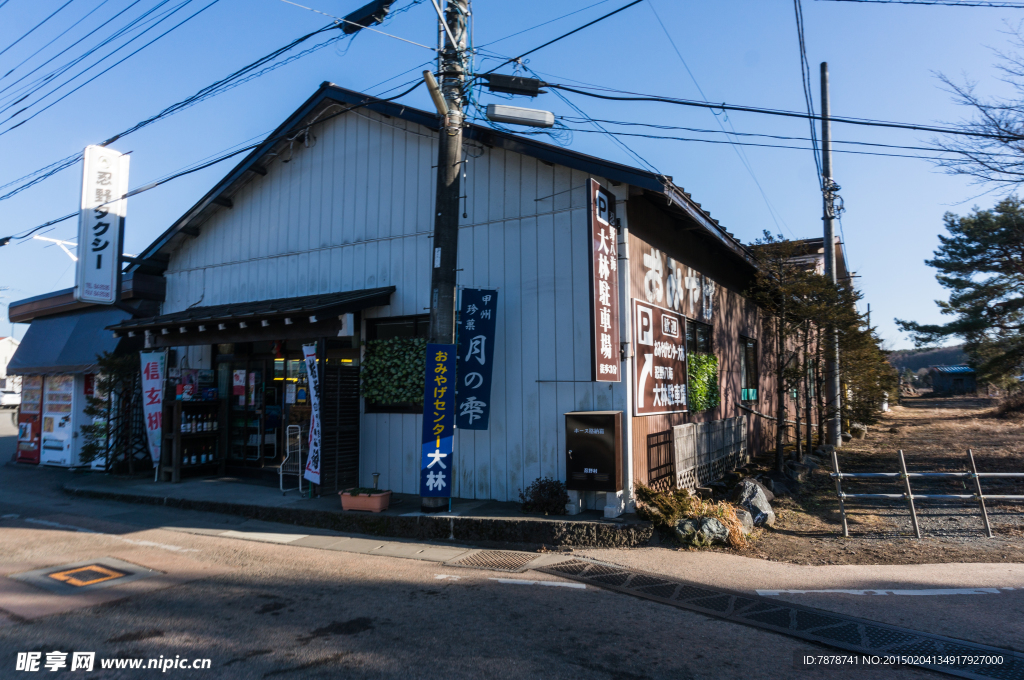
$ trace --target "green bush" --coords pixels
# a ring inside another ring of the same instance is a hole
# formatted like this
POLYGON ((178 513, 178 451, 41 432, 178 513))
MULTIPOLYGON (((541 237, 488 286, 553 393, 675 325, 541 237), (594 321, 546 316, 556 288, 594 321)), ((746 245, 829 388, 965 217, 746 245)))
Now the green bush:
POLYGON ((406 403, 421 404, 423 400, 425 365, 426 340, 419 338, 393 338, 386 340, 372 340, 367 342, 361 373, 361 394, 371 402, 384 405, 406 403))
POLYGON ((690 353, 688 357, 687 366, 689 377, 689 407, 691 411, 698 412, 716 408, 720 402, 720 392, 718 378, 718 359, 712 354, 690 353))
POLYGON ((564 482, 549 478, 537 478, 524 492, 520 489, 520 497, 523 512, 535 512, 547 515, 562 515, 567 514, 566 505, 570 502, 564 482))

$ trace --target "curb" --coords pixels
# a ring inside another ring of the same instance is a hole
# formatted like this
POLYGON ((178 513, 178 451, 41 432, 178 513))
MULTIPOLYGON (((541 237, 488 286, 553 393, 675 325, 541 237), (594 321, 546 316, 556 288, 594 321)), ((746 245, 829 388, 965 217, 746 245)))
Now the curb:
POLYGON ((162 497, 72 488, 64 485, 63 492, 72 496, 235 515, 257 520, 373 536, 438 541, 456 540, 465 542, 509 543, 590 548, 627 548, 647 545, 653 535, 653 525, 646 523, 619 526, 593 522, 474 518, 456 517, 351 515, 319 510, 307 510, 162 497))

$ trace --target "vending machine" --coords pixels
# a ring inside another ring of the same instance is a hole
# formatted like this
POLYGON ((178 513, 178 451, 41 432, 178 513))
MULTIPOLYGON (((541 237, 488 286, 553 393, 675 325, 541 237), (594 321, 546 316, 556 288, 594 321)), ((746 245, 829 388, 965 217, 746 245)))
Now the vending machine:
POLYGON ((18 413, 18 437, 16 462, 30 464, 39 464, 40 460, 41 432, 41 417, 43 382, 43 377, 38 375, 23 376, 21 403, 18 413))
POLYGON ((86 376, 82 374, 46 376, 44 380, 40 464, 63 467, 80 467, 79 453, 82 440, 79 434, 79 427, 85 423, 86 416, 82 412, 86 406, 86 376))

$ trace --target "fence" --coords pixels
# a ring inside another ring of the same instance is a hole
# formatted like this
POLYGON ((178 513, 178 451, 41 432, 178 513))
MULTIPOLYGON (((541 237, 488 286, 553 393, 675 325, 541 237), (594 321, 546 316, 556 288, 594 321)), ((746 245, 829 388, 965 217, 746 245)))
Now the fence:
POLYGON ((916 538, 922 537, 913 500, 976 500, 979 504, 987 536, 993 538, 992 532, 984 500, 1024 500, 1024 495, 984 495, 981 485, 981 478, 1024 478, 1024 473, 978 473, 975 462, 972 449, 967 449, 970 472, 907 472, 903 450, 898 451, 901 472, 888 473, 840 473, 837 454, 833 449, 832 456, 833 472, 841 513, 843 537, 849 536, 845 505, 845 499, 905 499, 908 505, 916 538), (973 480, 976 492, 972 494, 914 494, 909 481, 913 479, 952 479, 973 480), (847 494, 842 491, 841 480, 846 479, 902 479, 905 493, 899 494, 867 493, 847 494))
POLYGON ((746 460, 747 444, 747 419, 745 415, 732 418, 704 423, 692 423, 675 426, 671 429, 672 439, 674 479, 676 487, 691 489, 722 477, 725 472, 739 466, 746 460))

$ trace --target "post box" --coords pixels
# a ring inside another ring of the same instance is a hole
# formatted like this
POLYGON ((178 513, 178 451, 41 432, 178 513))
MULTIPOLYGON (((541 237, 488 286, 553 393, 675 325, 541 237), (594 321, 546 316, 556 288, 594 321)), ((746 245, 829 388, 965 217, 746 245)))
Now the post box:
POLYGON ((622 429, 622 411, 617 411, 565 412, 566 442, 566 486, 568 490, 613 492, 622 490, 623 482, 621 433, 622 429))

